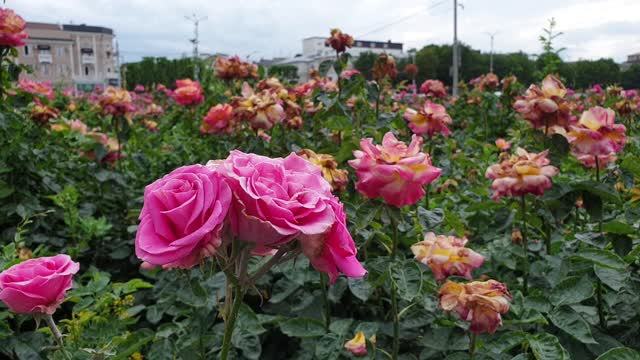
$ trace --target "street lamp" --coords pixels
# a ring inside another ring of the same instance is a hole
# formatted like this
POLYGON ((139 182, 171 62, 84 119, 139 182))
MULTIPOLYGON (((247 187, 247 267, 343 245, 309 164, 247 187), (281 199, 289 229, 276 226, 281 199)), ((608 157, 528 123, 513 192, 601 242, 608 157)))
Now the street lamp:
POLYGON ((496 31, 492 33, 490 32, 486 32, 484 33, 490 36, 490 73, 493 73, 493 55, 494 43, 494 39, 495 35, 499 33, 499 31, 496 31))

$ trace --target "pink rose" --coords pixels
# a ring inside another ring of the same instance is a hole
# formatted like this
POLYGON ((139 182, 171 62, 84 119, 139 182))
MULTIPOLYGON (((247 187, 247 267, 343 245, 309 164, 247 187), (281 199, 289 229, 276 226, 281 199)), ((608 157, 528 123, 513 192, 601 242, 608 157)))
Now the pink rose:
POLYGON ((171 95, 176 103, 184 106, 191 105, 196 105, 201 103, 204 101, 203 90, 200 86, 200 82, 195 82, 190 79, 176 80, 176 88, 171 95))
POLYGON ((27 25, 23 18, 18 15, 11 9, 0 9, 0 46, 6 46, 11 47, 22 46, 28 38, 28 34, 24 31, 27 25))
POLYGON ((382 145, 374 145, 371 138, 362 139, 360 144, 362 150, 353 151, 356 159, 349 161, 350 166, 355 169, 359 180, 355 188, 367 197, 372 199, 381 196, 388 203, 397 207, 414 204, 426 194, 422 186, 432 182, 440 176, 442 170, 433 166, 429 155, 421 151, 422 139, 413 134, 411 143, 408 147, 405 143, 397 140, 393 133, 389 132, 383 138, 382 145))
POLYGON ((61 254, 51 257, 46 257, 31 259, 18 264, 11 267, 0 274, 0 298, 12 311, 22 314, 53 314, 59 305, 64 302, 66 293, 72 286, 72 277, 79 271, 79 264, 73 261, 68 255, 61 254))
POLYGON ((270 158, 234 150, 226 160, 211 161, 206 165, 219 173, 226 179, 233 193, 232 207, 229 215, 232 231, 241 240, 257 244, 256 253, 264 253, 297 237, 324 234, 333 226, 336 216, 332 207, 327 200, 331 198, 331 186, 323 177, 319 168, 293 153, 286 158, 270 158))
POLYGON ((203 165, 191 165, 179 168, 146 187, 144 194, 144 203, 140 216, 140 223, 136 236, 135 246, 137 258, 154 265, 161 265, 165 268, 190 268, 198 264, 202 258, 214 255, 221 242, 221 232, 231 201, 232 194, 228 186, 218 174, 203 165))
POLYGON ((441 98, 445 98, 447 95, 447 91, 445 85, 441 81, 437 80, 427 79, 420 87, 420 92, 424 94, 429 97, 441 98))
POLYGON ((616 158, 615 154, 622 151, 627 139, 625 135, 626 129, 624 125, 615 123, 615 113, 612 109, 599 107, 594 107, 583 113, 577 124, 570 126, 570 130, 566 136, 571 144, 571 153, 586 166, 591 167, 595 167, 595 157, 598 156, 598 160, 604 160, 608 162, 613 162, 616 158))
POLYGON ((552 186, 551 178, 559 173, 559 169, 551 165, 549 159, 547 158, 548 150, 538 153, 529 153, 522 148, 518 148, 515 154, 499 163, 490 166, 487 170, 485 175, 489 179, 493 180, 492 187, 493 192, 492 199, 497 201, 504 196, 519 196, 527 194, 541 195, 552 186))
POLYGON ((417 135, 427 135, 430 139, 435 133, 440 133, 444 136, 448 136, 452 133, 447 126, 448 125, 452 124, 452 119, 446 111, 446 108, 442 105, 427 101, 422 108, 417 111, 408 107, 404 114, 404 118, 409 124, 410 129, 417 135))
POLYGON ((338 278, 339 271, 349 277, 358 278, 365 275, 366 271, 356 258, 357 252, 355 244, 346 226, 346 215, 343 209, 343 205, 339 201, 337 197, 333 197, 328 201, 336 216, 335 222, 328 233, 314 236, 301 237, 301 241, 303 252, 309 259, 316 270, 329 274, 331 284, 338 278))
POLYGON ((233 107, 228 104, 219 104, 210 108, 210 109, 203 119, 203 125, 201 125, 200 130, 203 133, 209 134, 216 133, 224 133, 229 134, 233 132, 235 123, 233 115, 233 107))
POLYGON ((437 235, 432 232, 428 232, 425 236, 424 240, 411 246, 411 248, 416 260, 430 267, 436 280, 442 280, 449 276, 460 276, 469 280, 473 279, 471 273, 473 269, 481 266, 484 261, 484 257, 465 246, 468 241, 466 237, 462 238, 451 236, 437 235))

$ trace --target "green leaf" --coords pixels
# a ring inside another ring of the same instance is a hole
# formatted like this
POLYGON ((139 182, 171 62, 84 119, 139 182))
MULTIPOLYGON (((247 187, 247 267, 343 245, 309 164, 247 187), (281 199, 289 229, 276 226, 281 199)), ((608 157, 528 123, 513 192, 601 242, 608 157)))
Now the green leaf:
POLYGON ((321 321, 309 318, 298 317, 290 319, 280 324, 280 328, 283 333, 291 337, 298 337, 302 338, 313 337, 321 336, 325 334, 324 324, 321 321))
POLYGON ((597 249, 590 248, 579 250, 577 254, 570 257, 571 259, 588 261, 603 267, 622 270, 626 268, 626 264, 619 256, 612 252, 607 250, 603 250, 597 249))
POLYGON ((604 201, 608 202, 621 203, 620 197, 618 193, 613 186, 606 184, 598 182, 590 181, 586 181, 578 183, 572 185, 575 190, 580 190, 595 195, 604 201))
POLYGON ((502 353, 510 350, 524 343, 529 335, 525 332, 521 331, 514 331, 512 332, 508 332, 504 334, 498 338, 488 343, 487 349, 495 353, 502 353))
POLYGON ((625 283, 629 276, 629 273, 625 270, 614 269, 602 267, 603 266, 594 265, 594 271, 596 275, 601 281, 612 289, 618 291, 624 287, 625 283))
POLYGON ((528 337, 529 345, 534 355, 537 360, 568 360, 564 349, 561 345, 556 337, 547 333, 542 333, 535 336, 531 335, 528 337))
POLYGON ((419 294, 422 287, 422 272, 416 262, 409 263, 400 263, 392 264, 389 269, 392 281, 394 282, 397 287, 399 296, 406 301, 412 301, 419 294))
POLYGON ((628 155, 620 164, 620 165, 623 169, 628 171, 630 172, 637 177, 640 177, 640 157, 633 155, 628 155))
POLYGON ((549 318, 553 324, 577 340, 585 344, 597 344, 591 333, 590 328, 586 321, 576 312, 568 306, 561 306, 549 314, 549 318))
POLYGON ((269 303, 277 304, 277 303, 281 302, 286 299, 298 289, 300 285, 286 277, 284 277, 275 282, 274 286, 273 284, 272 296, 269 300, 269 303))
POLYGON ((373 287, 369 283, 366 278, 348 278, 348 285, 349 289, 354 296, 363 301, 367 301, 373 292, 373 287))
POLYGON ((549 296, 549 300, 556 306, 564 304, 573 304, 578 303, 591 297, 594 292, 592 283, 587 276, 580 277, 575 276, 569 277, 560 282, 555 288, 553 288, 549 296))
POLYGON ((636 229, 632 226, 626 223, 618 221, 612 221, 602 225, 602 231, 606 233, 622 234, 623 235, 635 233, 636 229))
POLYGON ((9 185, 5 182, 1 180, 0 181, 0 199, 6 198, 14 192, 14 188, 9 185))
POLYGON ((610 350, 606 352, 599 356, 596 360, 640 360, 640 353, 632 349, 625 347, 618 347, 610 350))

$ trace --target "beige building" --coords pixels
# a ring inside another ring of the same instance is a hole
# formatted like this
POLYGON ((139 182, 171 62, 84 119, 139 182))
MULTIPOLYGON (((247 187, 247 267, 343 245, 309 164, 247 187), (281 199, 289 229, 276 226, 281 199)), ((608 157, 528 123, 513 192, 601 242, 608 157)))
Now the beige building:
POLYGON ((114 45, 115 37, 113 30, 102 27, 82 25, 63 25, 29 22, 26 30, 29 36, 25 46, 18 48, 18 62, 28 66, 33 70, 31 74, 24 72, 21 77, 42 81, 50 81, 56 86, 62 88, 74 87, 80 90, 92 90, 95 86, 120 85, 120 80, 118 56, 114 45))

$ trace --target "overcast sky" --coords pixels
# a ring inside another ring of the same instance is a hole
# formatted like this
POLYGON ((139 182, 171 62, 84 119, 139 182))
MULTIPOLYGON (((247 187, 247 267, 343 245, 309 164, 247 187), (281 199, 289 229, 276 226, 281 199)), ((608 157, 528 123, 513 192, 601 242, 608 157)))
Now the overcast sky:
MULTIPOLYGON (((209 17, 200 26, 200 51, 236 54, 253 59, 292 55, 301 52, 301 39, 312 36, 326 36, 332 27, 338 27, 360 39, 404 42, 406 49, 432 44, 452 43, 453 0, 321 0, 90 0, 7 0, 5 6, 14 9, 28 21, 98 25, 115 29, 124 61, 134 61, 144 56, 179 57, 192 52, 193 25, 183 17, 192 14, 209 17)), ((591 59, 610 57, 621 63, 629 53, 640 52, 640 0, 460 0, 464 7, 459 12, 459 39, 477 49, 488 52, 490 47, 488 32, 499 32, 495 37, 495 52, 523 51, 533 53, 541 51, 538 37, 549 18, 554 16, 563 35, 557 39, 557 46, 567 48, 562 57, 566 60, 591 59)))

